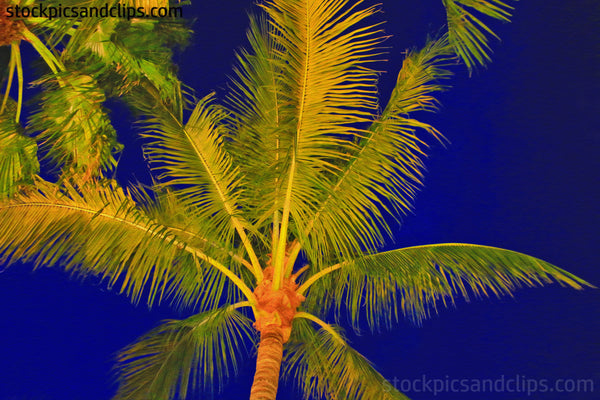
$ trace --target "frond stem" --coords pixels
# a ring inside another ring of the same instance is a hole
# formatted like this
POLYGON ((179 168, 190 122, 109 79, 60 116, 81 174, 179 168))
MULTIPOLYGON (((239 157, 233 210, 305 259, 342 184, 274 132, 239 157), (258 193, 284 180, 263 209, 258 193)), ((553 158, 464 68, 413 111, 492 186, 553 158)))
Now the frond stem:
POLYGON ((273 290, 278 290, 281 286, 283 275, 282 271, 286 248, 287 238, 287 232, 289 220, 290 208, 292 189, 292 184, 294 179, 295 169, 295 149, 292 158, 291 165, 283 211, 281 227, 279 234, 279 239, 274 266, 273 285, 273 290))
POLYGON ((275 290, 279 289, 282 283, 283 276, 282 272, 284 256, 287 238, 287 232, 289 220, 290 209, 292 190, 292 186, 294 181, 296 169, 296 154, 298 150, 298 141, 304 121, 304 113, 307 93, 309 65, 311 42, 311 28, 309 11, 307 8, 305 21, 306 27, 306 39, 305 49, 304 68, 302 80, 302 92, 300 96, 300 100, 297 126, 294 146, 293 150, 285 201, 283 211, 283 215, 276 261, 274 269, 273 284, 275 290))
POLYGON ((8 67, 9 73, 7 81, 6 91, 3 100, 2 104, 0 107, 0 116, 4 111, 4 110, 7 100, 9 96, 10 90, 12 86, 12 82, 14 77, 14 73, 16 65, 15 64, 15 60, 13 56, 12 55, 12 44, 11 46, 11 56, 10 58, 8 67))
POLYGON ((309 313, 305 312, 297 312, 293 318, 303 318, 311 321, 319 325, 323 329, 329 333, 342 344, 346 344, 343 338, 334 330, 332 326, 326 323, 317 317, 309 313))
POLYGON ((309 270, 309 265, 304 265, 304 266, 294 273, 291 277, 294 282, 303 272, 305 272, 308 268, 309 270))
POLYGON ((246 234, 245 230, 237 219, 232 216, 232 219, 237 232, 240 237, 245 248, 250 258, 253 272, 258 283, 263 280, 263 273, 258 259, 250 241, 246 234))
POLYGON ((13 56, 15 60, 15 66, 17 71, 18 83, 18 88, 17 107, 15 119, 15 122, 19 122, 21 112, 22 108, 23 98, 23 88, 24 82, 23 69, 20 50, 19 45, 15 43, 11 43, 11 51, 13 56))
POLYGON ((280 231, 279 233, 280 225, 280 219, 279 212, 280 211, 276 210, 273 215, 273 221, 272 244, 272 255, 271 253, 272 260, 276 260, 277 256, 277 249, 280 236, 280 231))
POLYGON ((254 311, 254 309, 255 309, 253 304, 249 301, 243 301, 231 305, 230 308, 234 309, 238 309, 244 307, 252 307, 254 311))
MULTIPOLYGON (((277 248, 279 240, 280 234, 280 218, 279 211, 277 208, 277 201, 279 189, 279 177, 276 175, 275 180, 275 210, 273 214, 273 226, 272 259, 276 259, 277 255, 277 248)), ((279 150, 280 152, 280 144, 279 133, 277 133, 275 147, 275 162, 277 166, 280 158, 279 150)), ((276 91, 274 91, 275 96, 275 114, 276 125, 279 126, 279 113, 278 96, 276 91)), ((271 76, 274 89, 276 84, 273 71, 271 71, 271 76)))
MULTIPOLYGON (((314 216, 309 222, 306 227, 304 233, 307 237, 313 229, 315 223, 320 217, 322 213, 325 209, 328 203, 333 197, 333 193, 336 192, 342 183, 352 170, 356 162, 360 157, 367 147, 367 146, 373 138, 376 132, 371 131, 371 134, 367 137, 363 137, 363 141, 366 140, 361 146, 359 151, 348 164, 343 174, 332 189, 327 198, 324 200, 319 209, 314 216)), ((382 118, 387 110, 387 106, 382 115, 382 118)), ((293 248, 292 252, 300 249, 293 248)), ((298 242, 295 247, 299 247, 300 245, 298 242)))
POLYGON ((301 245, 300 245, 298 240, 296 239, 291 245, 292 249, 289 256, 288 261, 287 267, 285 272, 285 276, 286 278, 290 276, 293 270, 294 265, 297 258, 301 249, 301 245))
POLYGON ((328 267, 320 271, 313 275, 305 282, 298 288, 297 293, 303 295, 306 290, 319 279, 341 268, 344 263, 341 263, 328 267))
MULTIPOLYGON (((255 297, 251 289, 234 273, 222 264, 198 250, 190 247, 184 244, 184 249, 210 264, 230 279, 242 292, 246 297, 251 305, 254 311, 254 301, 255 297)), ((177 240, 174 240, 173 243, 177 245, 177 240)))

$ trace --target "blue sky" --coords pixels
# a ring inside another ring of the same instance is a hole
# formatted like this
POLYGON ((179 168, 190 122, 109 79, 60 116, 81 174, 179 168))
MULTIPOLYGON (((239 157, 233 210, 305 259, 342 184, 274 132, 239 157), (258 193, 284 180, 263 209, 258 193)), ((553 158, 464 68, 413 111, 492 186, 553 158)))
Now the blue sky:
MULTIPOLYGON (((502 41, 493 42, 493 63, 469 77, 464 67, 454 68, 453 89, 441 96, 442 106, 438 114, 421 116, 431 122, 451 141, 446 148, 435 144, 431 150, 425 187, 417 197, 415 214, 405 217, 393 247, 446 242, 478 243, 511 249, 544 259, 600 286, 598 251, 599 201, 599 115, 600 7, 595 0, 534 0, 518 2, 513 24, 494 24, 502 41)), ((352 336, 352 342, 389 380, 450 379, 497 379, 501 378, 546 379, 550 384, 559 379, 594 379, 595 393, 511 393, 441 392, 436 395, 414 390, 406 393, 413 399, 597 399, 600 392, 599 290, 579 292, 554 285, 543 288, 518 290, 514 298, 475 300, 468 304, 460 302, 455 309, 443 310, 419 327, 406 322, 389 332, 352 336)), ((32 272, 30 267, 17 265, 0 273, 0 400, 108 400, 115 391, 111 374, 112 358, 116 352, 165 318, 179 318, 178 314, 165 306, 150 311, 95 283, 75 281, 56 269, 32 272)), ((195 18, 192 45, 178 59, 183 80, 200 94, 225 87, 234 59, 234 50, 244 44, 246 11, 252 8, 252 1, 197 1, 185 10, 187 18, 195 18)), ((436 32, 444 21, 440 0, 384 1, 385 30, 393 36, 385 74, 381 78, 382 99, 388 98, 406 48, 422 45, 426 34, 436 32)), ((217 398, 225 400, 248 397, 254 361, 249 360, 242 375, 217 398)), ((118 130, 126 135, 130 125, 125 111, 114 109, 118 130)), ((120 175, 140 164, 133 150, 123 157, 120 175)), ((300 398, 291 387, 283 385, 278 399, 300 398)), ((137 177, 143 179, 143 170, 134 170, 137 177)))

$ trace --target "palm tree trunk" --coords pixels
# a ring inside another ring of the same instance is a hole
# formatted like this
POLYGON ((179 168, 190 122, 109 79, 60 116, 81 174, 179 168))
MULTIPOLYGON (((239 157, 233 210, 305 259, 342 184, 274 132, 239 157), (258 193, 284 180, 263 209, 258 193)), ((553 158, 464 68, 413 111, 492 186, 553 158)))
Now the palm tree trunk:
POLYGON ((250 400, 275 400, 279 381, 279 376, 283 353, 283 335, 281 326, 275 325, 270 325, 261 330, 261 337, 258 349, 256 370, 250 396, 250 400))

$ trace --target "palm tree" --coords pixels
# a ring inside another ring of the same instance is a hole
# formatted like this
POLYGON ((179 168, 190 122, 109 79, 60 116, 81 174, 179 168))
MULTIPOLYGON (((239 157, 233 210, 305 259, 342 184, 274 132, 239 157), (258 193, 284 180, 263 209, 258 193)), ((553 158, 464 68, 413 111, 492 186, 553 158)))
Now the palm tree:
MULTIPOLYGON (((259 346, 250 399, 275 399, 280 374, 295 380, 307 398, 405 399, 349 344, 340 327, 332 322, 347 314, 352 326, 389 327, 398 320, 400 312, 418 322, 441 304, 452 304, 457 297, 511 294, 517 287, 556 282, 578 289, 590 284, 542 260, 504 249, 461 243, 435 244, 378 252, 386 238, 392 237, 389 219, 410 212, 413 198, 422 183, 425 140, 416 135, 420 129, 433 138, 444 139, 434 127, 413 117, 413 113, 436 110, 436 94, 443 89, 457 55, 471 70, 488 59, 486 34, 489 30, 471 9, 497 19, 509 19, 509 6, 499 1, 445 0, 449 31, 407 54, 389 102, 380 109, 376 87, 378 72, 373 68, 382 57, 384 36, 378 24, 368 22, 378 9, 342 0, 278 0, 261 2, 262 15, 250 18, 249 49, 240 52, 230 93, 221 104, 212 93, 195 102, 190 114, 187 110, 187 98, 173 74, 164 76, 158 68, 167 54, 168 40, 153 44, 160 34, 145 40, 139 30, 151 29, 153 22, 135 21, 123 25, 95 20, 53 43, 45 47, 65 68, 45 78, 42 107, 34 113, 25 131, 18 124, 19 102, 6 101, 0 126, 1 154, 0 254, 4 263, 31 261, 40 266, 60 265, 74 274, 99 276, 137 303, 143 299, 150 305, 168 299, 178 306, 194 308, 198 313, 186 319, 167 321, 124 350, 119 357, 120 383, 116 399, 151 399, 185 398, 198 388, 211 390, 239 367, 237 359, 249 342, 259 346), (107 176, 119 147, 101 103, 108 96, 122 96, 141 115, 147 155, 158 179, 153 187, 122 187, 107 176), (46 145, 48 157, 62 170, 57 183, 39 178, 36 142, 46 145), (124 82, 121 90, 110 84, 116 75, 124 82), (126 32, 111 49, 119 28, 126 32), (34 141, 25 132, 38 132, 34 141)), ((172 28, 173 36, 183 35, 181 28, 172 28)))

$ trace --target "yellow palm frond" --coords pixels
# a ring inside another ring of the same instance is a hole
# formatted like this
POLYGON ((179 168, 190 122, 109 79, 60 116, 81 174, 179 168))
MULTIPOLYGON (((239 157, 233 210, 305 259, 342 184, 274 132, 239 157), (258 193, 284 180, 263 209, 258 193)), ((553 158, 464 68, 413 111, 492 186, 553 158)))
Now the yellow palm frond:
POLYGON ((259 226, 266 222, 272 223, 269 217, 276 211, 278 192, 281 186, 281 175, 284 168, 283 160, 291 147, 291 137, 282 133, 282 128, 288 123, 283 118, 285 105, 284 98, 288 89, 285 84, 282 75, 285 63, 280 56, 281 51, 276 51, 277 44, 274 38, 277 32, 265 18, 250 16, 250 29, 247 34, 250 48, 239 52, 235 69, 235 77, 232 81, 232 87, 227 99, 227 104, 231 111, 228 120, 231 126, 230 132, 231 138, 223 143, 231 152, 242 172, 246 177, 250 190, 244 191, 244 202, 254 215, 259 226))
MULTIPOLYGON (((83 187, 75 188, 65 183, 62 187, 39 180, 34 188, 0 205, 0 260, 4 263, 13 263, 17 261, 33 262, 36 266, 61 266, 79 276, 98 276, 107 281, 109 287, 115 286, 120 292, 125 293, 136 303, 146 296, 148 306, 168 296, 193 307, 199 301, 203 309, 214 307, 227 297, 230 301, 245 300, 235 285, 230 284, 226 276, 210 264, 211 259, 200 249, 194 248, 178 238, 174 232, 150 219, 123 190, 113 182, 90 182, 83 187)), ((213 255, 219 250, 206 245, 213 255)), ((230 255, 224 254, 220 259, 227 260, 230 255)), ((202 241, 197 240, 193 243, 200 246, 202 241)))
POLYGON ((512 8, 507 2, 498 0, 442 0, 446 9, 448 24, 448 31, 450 43, 454 48, 456 53, 466 65, 470 72, 477 64, 482 65, 490 61, 490 47, 488 41, 488 36, 499 37, 483 22, 471 10, 483 15, 506 22, 510 22, 511 12, 512 8))
POLYGON ((119 381, 120 385, 114 400, 174 399, 176 395, 179 400, 188 399, 194 393, 201 389, 213 393, 217 392, 231 373, 237 374, 240 352, 248 352, 247 344, 254 339, 250 320, 232 307, 225 306, 207 312, 195 315, 184 320, 170 320, 157 327, 120 352, 118 359, 119 381))
POLYGON ((305 400, 312 398, 338 400, 355 399, 408 400, 406 396, 400 392, 380 374, 376 371, 368 360, 349 345, 343 337, 339 328, 329 325, 317 331, 305 319, 295 319, 292 337, 286 347, 284 376, 289 379, 293 378, 301 389, 305 400))
POLYGON ((146 153, 157 169, 162 172, 160 178, 175 188, 174 192, 199 220, 211 222, 208 230, 201 234, 215 237, 217 242, 226 244, 233 247, 234 235, 238 235, 250 259, 256 279, 261 280, 262 271, 247 233, 252 227, 246 220, 239 205, 239 197, 243 187, 243 178, 238 168, 233 165, 231 157, 222 144, 225 136, 223 130, 227 127, 223 122, 226 116, 224 110, 212 103, 212 93, 199 101, 185 125, 157 98, 157 104, 148 111, 153 114, 148 121, 147 132, 143 135, 153 141, 146 148, 146 153))
POLYGON ((330 187, 318 203, 318 207, 307 227, 302 245, 312 261, 320 255, 341 253, 341 258, 354 256, 365 250, 375 251, 384 238, 381 230, 391 236, 388 226, 390 217, 395 217, 412 210, 412 202, 417 190, 422 184, 423 159, 426 154, 426 142, 418 136, 416 131, 422 129, 438 139, 441 135, 435 128, 414 118, 414 113, 422 111, 435 111, 437 102, 434 95, 445 88, 442 83, 451 73, 446 69, 451 53, 446 37, 435 40, 430 40, 422 50, 409 52, 398 75, 397 82, 386 107, 357 144, 357 150, 331 183, 330 187))
POLYGON ((339 312, 344 308, 356 329, 363 317, 372 329, 383 325, 388 327, 396 321, 400 311, 417 322, 430 315, 431 310, 437 311, 438 304, 446 306, 454 304, 457 296, 468 300, 472 297, 511 295, 517 288, 539 286, 555 282, 576 289, 581 289, 585 286, 592 287, 589 283, 545 261, 514 251, 487 246, 457 243, 447 243, 410 247, 369 255, 335 266, 329 275, 315 281, 310 289, 306 307, 318 307, 324 312, 332 306, 339 312))
POLYGON ((376 25, 368 25, 366 20, 377 12, 374 7, 359 10, 356 5, 348 7, 348 1, 327 0, 323 1, 276 1, 262 3, 275 32, 273 39, 277 45, 275 49, 286 62, 282 78, 288 90, 282 100, 286 106, 280 115, 280 120, 286 123, 280 130, 282 135, 288 136, 289 148, 283 150, 285 155, 281 159, 281 190, 275 191, 269 204, 276 204, 276 208, 281 210, 281 223, 279 239, 274 249, 276 283, 283 263, 285 245, 291 228, 297 238, 301 235, 314 212, 314 200, 319 198, 331 175, 338 171, 337 164, 348 159, 348 154, 354 150, 354 140, 365 133, 358 125, 369 122, 377 106, 376 85, 377 73, 369 66, 378 59, 378 47, 383 38, 376 25))

